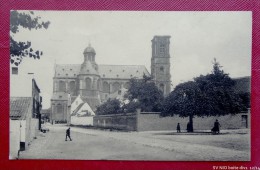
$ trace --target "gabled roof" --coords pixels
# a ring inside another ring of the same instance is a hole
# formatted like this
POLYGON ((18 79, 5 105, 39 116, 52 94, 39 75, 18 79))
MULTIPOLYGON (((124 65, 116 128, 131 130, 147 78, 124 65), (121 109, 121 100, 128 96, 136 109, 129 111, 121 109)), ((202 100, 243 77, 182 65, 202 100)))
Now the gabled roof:
MULTIPOLYGON (((144 65, 98 65, 98 72, 102 79, 120 79, 143 78, 143 74, 150 76, 150 74, 144 65)), ((55 68, 55 73, 54 77, 57 78, 76 78, 79 73, 80 73, 81 65, 82 64, 67 64, 65 65, 56 65, 55 68)))
POLYGON ((30 105, 32 101, 32 97, 11 97, 10 100, 10 118, 13 119, 18 119, 22 120, 27 118, 26 117, 31 108, 30 105))
POLYGON ((72 116, 76 115, 76 114, 85 103, 81 103, 81 105, 80 103, 76 109, 75 109, 71 115, 72 116))

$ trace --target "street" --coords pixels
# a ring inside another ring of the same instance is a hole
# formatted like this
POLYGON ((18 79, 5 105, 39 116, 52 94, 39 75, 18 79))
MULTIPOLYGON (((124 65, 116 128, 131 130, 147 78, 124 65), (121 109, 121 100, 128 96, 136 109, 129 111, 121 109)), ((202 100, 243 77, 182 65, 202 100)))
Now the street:
POLYGON ((212 135, 208 133, 198 133, 190 134, 184 133, 178 134, 175 132, 170 131, 150 132, 123 132, 104 130, 88 129, 75 127, 71 127, 71 133, 72 141, 65 141, 65 132, 67 127, 64 125, 49 125, 50 131, 46 133, 40 133, 37 138, 34 140, 26 151, 21 152, 19 159, 53 159, 86 160, 167 160, 171 160, 175 161, 184 160, 186 161, 191 160, 197 161, 201 160, 206 161, 245 161, 250 160, 250 134, 248 129, 221 131, 222 134, 218 135, 212 135))

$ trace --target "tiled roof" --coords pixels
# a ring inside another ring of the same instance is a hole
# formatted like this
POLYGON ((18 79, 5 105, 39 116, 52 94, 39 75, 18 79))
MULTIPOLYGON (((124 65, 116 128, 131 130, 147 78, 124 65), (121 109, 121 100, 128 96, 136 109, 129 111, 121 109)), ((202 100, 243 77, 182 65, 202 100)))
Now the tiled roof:
POLYGON ((64 64, 60 65, 55 65, 55 75, 53 76, 57 77, 61 77, 76 78, 80 71, 81 65, 82 64, 64 64))
MULTIPOLYGON (((150 74, 144 65, 98 65, 99 70, 98 71, 101 78, 108 79, 130 79, 135 77, 136 78, 142 78, 144 74, 149 76, 150 74)), ((61 77, 76 78, 77 76, 80 72, 81 64, 68 64, 66 65, 56 65, 55 70, 55 77, 61 77)))
POLYGON ((130 79, 135 77, 136 78, 143 78, 143 74, 148 75, 150 75, 150 73, 149 73, 144 65, 99 65, 99 73, 101 77, 101 78, 105 78, 122 79, 130 79))
POLYGON ((233 79, 235 82, 234 90, 237 92, 249 92, 251 91, 250 87, 251 83, 251 77, 249 76, 246 77, 234 78, 233 79))
POLYGON ((11 97, 10 100, 10 118, 13 119, 25 119, 30 109, 31 109, 30 106, 32 99, 31 97, 11 97))

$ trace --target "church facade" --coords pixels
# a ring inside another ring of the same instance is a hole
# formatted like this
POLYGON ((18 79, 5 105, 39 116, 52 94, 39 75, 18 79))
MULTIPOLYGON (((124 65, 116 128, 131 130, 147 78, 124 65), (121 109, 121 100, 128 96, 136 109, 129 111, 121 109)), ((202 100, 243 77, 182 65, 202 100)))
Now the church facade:
POLYGON ((152 40, 151 74, 144 65, 100 65, 96 63, 96 52, 94 48, 89 45, 84 51, 83 54, 84 60, 82 64, 69 64, 63 65, 55 64, 55 73, 53 79, 53 94, 51 100, 51 120, 60 121, 66 121, 68 112, 68 97, 70 94, 72 102, 79 94, 83 100, 88 103, 93 110, 103 102, 110 98, 113 98, 122 93, 123 89, 128 89, 129 85, 129 80, 133 78, 142 79, 143 75, 152 76, 153 80, 166 97, 171 91, 170 58, 170 36, 154 36, 152 40))

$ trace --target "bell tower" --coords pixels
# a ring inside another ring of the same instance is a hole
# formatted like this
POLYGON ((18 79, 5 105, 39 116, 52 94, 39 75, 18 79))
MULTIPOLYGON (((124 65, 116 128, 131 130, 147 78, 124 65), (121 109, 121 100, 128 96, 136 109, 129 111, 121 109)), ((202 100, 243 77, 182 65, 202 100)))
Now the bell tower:
POLYGON ((170 55, 169 51, 170 39, 172 37, 168 36, 153 36, 155 37, 151 40, 152 42, 152 49, 151 68, 151 75, 156 84, 159 89, 163 92, 164 96, 166 96, 170 93, 171 89, 171 84, 170 65, 170 55))

